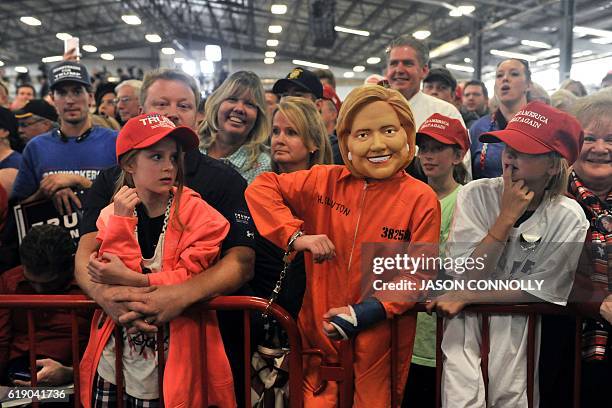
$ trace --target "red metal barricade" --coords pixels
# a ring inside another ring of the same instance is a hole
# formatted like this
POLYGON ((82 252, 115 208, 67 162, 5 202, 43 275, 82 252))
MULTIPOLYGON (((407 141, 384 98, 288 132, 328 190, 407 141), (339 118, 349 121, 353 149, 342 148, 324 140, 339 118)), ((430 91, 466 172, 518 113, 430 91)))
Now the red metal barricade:
MULTIPOLYGON (((527 391, 529 408, 533 407, 535 367, 535 323, 538 315, 568 315, 575 316, 576 322, 574 361, 573 408, 580 408, 580 374, 581 352, 581 325, 582 319, 569 309, 551 304, 532 304, 512 305, 488 304, 486 305, 470 305, 465 308, 466 312, 480 313, 486 316, 493 314, 519 314, 528 315, 527 374, 527 391)), ((398 338, 400 334, 398 330, 398 318, 391 320, 391 407, 399 407, 401 403, 401 397, 397 391, 398 363, 398 338)), ((443 357, 441 347, 443 335, 443 319, 438 317, 437 322, 436 349, 436 407, 441 407, 441 386, 443 357)), ((481 353, 481 366, 485 383, 485 392, 488 385, 488 368, 489 336, 488 319, 483 319, 481 353)), ((352 374, 352 342, 346 341, 341 347, 339 368, 341 375, 337 373, 336 377, 347 378, 347 373, 352 374)), ((345 381, 339 383, 339 397, 338 404, 339 408, 351 408, 353 401, 353 384, 345 381)), ((407 312, 406 315, 426 311, 425 304, 417 304, 414 308, 407 312)))
MULTIPOLYGON (((79 346, 79 337, 76 313, 76 309, 94 309, 98 307, 96 303, 84 296, 72 295, 0 295, 0 309, 21 308, 27 310, 30 357, 30 369, 33 387, 37 387, 36 374, 36 362, 35 323, 32 310, 41 309, 71 309, 71 317, 72 327, 71 336, 73 361, 78 362, 80 353, 79 346)), ((207 310, 243 310, 244 316, 243 322, 245 335, 244 343, 245 383, 245 398, 247 407, 251 407, 251 375, 250 368, 251 364, 250 325, 250 311, 257 311, 263 312, 266 308, 268 301, 260 298, 241 296, 219 297, 210 301, 194 305, 189 309, 202 311, 202 315, 207 310)), ((287 333, 291 351, 289 355, 289 380, 290 408, 301 408, 303 404, 302 387, 302 375, 301 342, 296 323, 284 309, 274 304, 267 313, 277 320, 287 333)), ((121 408, 123 404, 122 394, 123 390, 121 341, 116 341, 116 363, 118 402, 117 406, 121 408)), ((74 364, 73 370, 74 386, 74 407, 80 407, 80 397, 79 368, 78 364, 74 364)), ((164 353, 158 353, 160 358, 159 367, 160 389, 163 389, 162 383, 164 364, 164 353)), ((163 330, 159 331, 157 340, 158 350, 163 350, 163 330)), ((205 324, 202 324, 202 342, 206 344, 205 324)), ((207 387, 203 382, 203 400, 207 400, 207 387)), ((120 331, 117 327, 116 334, 121 338, 120 331)), ((33 402, 34 407, 39 406, 38 402, 33 402)), ((160 391, 161 401, 163 407, 163 397, 160 391)), ((203 363, 207 362, 204 356, 203 363)))

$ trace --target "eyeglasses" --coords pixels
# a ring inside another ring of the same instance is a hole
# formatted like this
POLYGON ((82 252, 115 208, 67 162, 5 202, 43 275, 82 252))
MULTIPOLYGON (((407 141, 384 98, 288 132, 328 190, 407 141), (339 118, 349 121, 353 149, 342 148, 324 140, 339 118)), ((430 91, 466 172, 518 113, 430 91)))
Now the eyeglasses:
POLYGON ((116 105, 117 104, 120 102, 124 103, 128 103, 130 101, 134 99, 134 97, 131 97, 127 96, 125 97, 117 98, 113 99, 113 101, 116 105))
POLYGON ((26 128, 34 125, 45 120, 46 119, 39 119, 29 122, 19 122, 18 125, 21 128, 26 128))

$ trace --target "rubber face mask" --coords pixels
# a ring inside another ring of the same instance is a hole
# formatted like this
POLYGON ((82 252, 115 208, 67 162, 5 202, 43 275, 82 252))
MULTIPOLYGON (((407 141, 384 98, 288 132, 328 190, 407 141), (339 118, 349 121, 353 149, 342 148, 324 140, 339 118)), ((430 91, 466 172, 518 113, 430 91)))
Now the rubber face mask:
POLYGON ((354 170, 366 178, 379 179, 389 178, 402 169, 409 161, 409 151, 407 143, 407 135, 394 109, 387 103, 383 101, 376 101, 366 106, 355 115, 350 132, 347 139, 348 156, 354 170))

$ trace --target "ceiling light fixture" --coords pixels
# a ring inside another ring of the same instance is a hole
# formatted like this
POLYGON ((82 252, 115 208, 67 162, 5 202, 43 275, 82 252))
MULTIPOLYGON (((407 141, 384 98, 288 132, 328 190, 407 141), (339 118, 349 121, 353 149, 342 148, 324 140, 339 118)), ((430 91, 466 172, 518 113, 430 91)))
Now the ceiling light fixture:
POLYGON ((578 58, 591 55, 593 54, 593 51, 591 50, 583 50, 585 51, 577 52, 573 54, 572 55, 573 58, 578 58))
POLYGON ((449 15, 453 17, 458 17, 470 15, 475 9, 475 6, 471 5, 461 5, 456 7, 452 5, 447 3, 443 3, 444 6, 450 10, 449 15))
POLYGON ((278 25, 270 25, 268 28, 268 32, 274 34, 278 34, 282 32, 282 26, 278 25))
POLYGON ((358 65, 353 67, 353 71, 358 73, 363 72, 365 71, 365 67, 361 65, 358 65))
POLYGON ((276 56, 276 52, 274 51, 266 51, 265 53, 265 57, 268 58, 275 58, 276 56))
POLYGON ((287 6, 283 4, 274 4, 272 5, 271 6, 271 12, 272 14, 281 15, 286 14, 287 10, 287 6))
POLYGON ((560 59, 559 57, 555 57, 549 59, 537 61, 536 64, 537 66, 541 66, 550 64, 555 63, 560 61, 560 59))
POLYGON ((109 53, 103 53, 99 55, 101 59, 109 61, 114 60, 114 55, 109 53))
POLYGON ((472 63, 472 59, 468 57, 466 57, 465 59, 464 57, 464 62, 467 63, 472 63))
POLYGON ((521 40, 520 44, 527 46, 544 49, 552 49, 552 45, 549 44, 544 42, 539 41, 525 40, 521 40))
POLYGON ((369 57, 366 62, 372 65, 377 64, 381 62, 381 58, 379 57, 369 57))
POLYGON ((558 48, 554 48, 552 49, 543 51, 536 54, 537 59, 547 58, 560 55, 560 49, 558 48))
POLYGON ((358 35, 363 36, 369 36, 370 34, 368 31, 362 30, 353 29, 345 27, 340 26, 336 26, 334 27, 335 31, 340 32, 358 35))
POLYGON ((20 21, 25 24, 31 26, 39 26, 43 23, 41 21, 34 17, 29 16, 25 16, 20 18, 20 21))
POLYGON ((274 64, 275 60, 274 58, 264 58, 264 64, 271 65, 269 64, 274 64))
POLYGON ((431 32, 427 30, 418 30, 420 31, 416 31, 412 34, 414 38, 418 39, 419 40, 423 40, 427 38, 431 35, 431 32))
POLYGON ((525 54, 513 52, 494 49, 490 50, 490 55, 493 55, 506 58, 523 59, 530 62, 534 61, 538 59, 536 56, 532 55, 525 54))
POLYGON ((206 45, 205 48, 205 56, 206 60, 213 62, 217 62, 222 60, 222 50, 220 46, 216 45, 206 45))
POLYGON ((464 15, 469 15, 475 10, 475 6, 471 5, 461 5, 457 7, 461 12, 464 15))
POLYGON ((352 78, 356 75, 354 74, 356 73, 348 71, 350 72, 344 72, 343 76, 345 77, 343 78, 352 78))
POLYGON ((608 44, 612 43, 612 37, 608 38, 597 38, 589 40, 593 43, 598 44, 608 44))
POLYGON ((161 52, 166 55, 174 55, 176 52, 174 48, 170 47, 165 47, 161 49, 161 52))
POLYGON ((2 61, 0 61, 0 67, 4 66, 6 64, 2 61))
POLYGON ((134 15, 122 15, 121 18, 126 24, 131 25, 139 25, 141 24, 141 20, 138 16, 134 15))
POLYGON ((17 72, 20 73, 27 73, 28 71, 27 67, 23 66, 17 66, 13 69, 17 72))
POLYGON ((96 46, 89 44, 87 44, 82 46, 82 49, 87 52, 94 53, 92 52, 97 52, 97 47, 94 47, 96 46))
POLYGON ((58 62, 63 60, 63 56, 61 55, 57 55, 59 56, 54 56, 44 57, 40 60, 44 63, 47 63, 58 62))
POLYGON ((468 35, 449 41, 437 47, 430 52, 430 58, 437 58, 451 53, 459 49, 469 45, 470 40, 468 35))
POLYGON ((279 41, 275 39, 269 39, 266 41, 266 45, 270 47, 275 47, 279 45, 279 41))
POLYGON ((56 38, 58 38, 60 40, 64 41, 69 39, 73 36, 68 33, 62 32, 58 32, 60 33, 56 33, 56 38))
POLYGON ((454 64, 452 64, 448 63, 450 64, 445 64, 445 67, 448 69, 452 70, 465 72, 472 73, 474 72, 474 68, 472 67, 454 64))
POLYGON ((159 43, 163 40, 162 39, 158 34, 147 34, 146 33, 145 38, 148 42, 155 43, 159 43))
POLYGON ((300 65, 313 68, 325 69, 329 69, 329 66, 324 64, 317 63, 301 60, 296 59, 292 60, 292 63, 296 65, 300 65))
POLYGON ((573 28, 573 32, 579 36, 583 36, 588 35, 606 38, 612 38, 612 31, 604 30, 581 26, 576 26, 573 28))

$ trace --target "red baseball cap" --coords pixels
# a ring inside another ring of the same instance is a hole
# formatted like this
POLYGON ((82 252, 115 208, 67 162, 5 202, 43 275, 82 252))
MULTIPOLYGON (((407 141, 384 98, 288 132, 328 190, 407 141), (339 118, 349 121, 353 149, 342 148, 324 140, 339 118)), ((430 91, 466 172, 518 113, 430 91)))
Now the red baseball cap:
POLYGON ((323 99, 326 99, 332 101, 336 107, 338 113, 340 111, 341 103, 340 99, 337 95, 333 88, 329 85, 327 84, 323 84, 323 99))
POLYGON ((420 127, 416 134, 418 144, 419 137, 423 135, 431 137, 444 144, 453 145, 458 144, 463 151, 468 151, 470 147, 469 137, 466 129, 459 120, 436 113, 428 118, 420 127))
POLYGON ((116 141, 116 152, 117 160, 123 154, 133 149, 143 149, 153 145, 162 139, 167 136, 172 136, 182 147, 184 151, 191 150, 197 148, 199 144, 199 138, 191 128, 184 126, 177 126, 169 119, 157 113, 150 113, 140 115, 129 120, 120 131, 116 141))
POLYGON ((551 106, 539 101, 535 101, 528 104, 511 119, 505 129, 482 134, 478 139, 483 143, 497 143, 502 142, 519 152, 529 154, 545 154, 551 152, 557 152, 568 161, 571 166, 576 160, 582 147, 584 135, 580 124, 576 118, 551 106))

